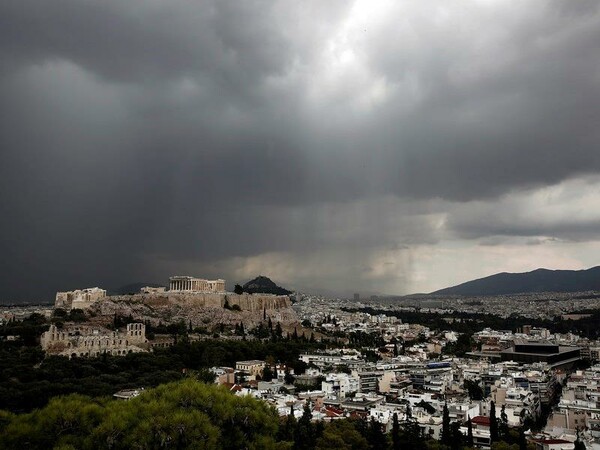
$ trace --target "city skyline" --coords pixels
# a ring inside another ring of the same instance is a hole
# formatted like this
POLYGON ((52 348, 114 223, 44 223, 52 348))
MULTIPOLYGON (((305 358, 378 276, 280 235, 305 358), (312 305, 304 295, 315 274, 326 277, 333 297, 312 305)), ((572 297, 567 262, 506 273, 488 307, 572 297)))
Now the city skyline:
POLYGON ((240 283, 263 273, 285 288, 350 296, 355 292, 397 295, 431 291, 500 272, 520 272, 538 269, 582 269, 600 265, 600 209, 599 62, 594 57, 600 36, 600 9, 595 1, 536 1, 518 4, 482 0, 454 6, 436 2, 305 2, 301 4, 205 2, 82 2, 65 0, 58 5, 39 1, 0 4, 0 113, 0 248, 4 257, 0 277, 4 300, 47 300, 59 291, 96 286, 112 288, 132 282, 161 282, 176 273, 240 283))

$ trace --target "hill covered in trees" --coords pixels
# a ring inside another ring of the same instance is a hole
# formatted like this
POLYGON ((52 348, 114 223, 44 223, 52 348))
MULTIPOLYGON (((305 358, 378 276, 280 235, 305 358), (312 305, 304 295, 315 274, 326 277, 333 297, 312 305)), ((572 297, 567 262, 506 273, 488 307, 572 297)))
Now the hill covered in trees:
POLYGON ((293 292, 279 286, 267 277, 261 275, 249 281, 242 286, 243 291, 251 294, 258 293, 266 294, 283 295, 289 295, 293 292))
POLYGON ((499 295, 507 295, 521 293, 544 292, 567 292, 600 291, 600 265, 586 270, 557 270, 539 269, 524 273, 501 273, 478 279, 436 291, 431 294, 448 295, 476 296, 499 295))

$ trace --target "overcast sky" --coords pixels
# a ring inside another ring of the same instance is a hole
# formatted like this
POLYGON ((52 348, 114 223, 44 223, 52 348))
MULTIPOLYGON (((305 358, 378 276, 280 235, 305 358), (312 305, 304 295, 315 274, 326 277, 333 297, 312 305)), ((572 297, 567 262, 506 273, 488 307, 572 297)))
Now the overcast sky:
POLYGON ((401 294, 430 291, 501 271, 525 271, 537 268, 580 269, 600 264, 600 14, 598 1, 321 1, 6 0, 0 3, 0 284, 3 300, 52 300, 55 291, 94 286, 116 287, 133 282, 163 282, 175 274, 226 278, 229 287, 263 273, 285 287, 308 292, 401 294))

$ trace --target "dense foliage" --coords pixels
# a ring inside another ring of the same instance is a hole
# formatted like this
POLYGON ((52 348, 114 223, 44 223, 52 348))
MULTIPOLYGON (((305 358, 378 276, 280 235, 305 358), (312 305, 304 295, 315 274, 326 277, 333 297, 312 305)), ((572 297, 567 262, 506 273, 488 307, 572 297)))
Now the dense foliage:
POLYGON ((150 353, 141 353, 118 356, 107 355, 97 358, 67 358, 55 356, 47 356, 38 348, 31 348, 5 343, 0 347, 0 409, 21 412, 44 406, 54 396, 75 393, 93 396, 111 395, 121 389, 153 386, 182 379, 192 371, 199 371, 200 379, 207 379, 207 374, 201 370, 218 365, 233 367, 238 360, 259 359, 285 363, 299 373, 305 371, 305 364, 298 360, 299 353, 312 349, 321 348, 323 344, 298 340, 274 342, 231 340, 208 340, 193 342, 181 339, 175 346, 150 353))
MULTIPOLYGON (((148 390, 130 401, 115 400, 106 397, 94 398, 77 394, 54 398, 46 407, 29 413, 17 414, 0 411, 0 448, 19 449, 213 449, 366 450, 398 449, 425 450, 458 450, 472 447, 472 437, 462 435, 456 422, 450 423, 446 411, 444 417, 444 430, 441 442, 427 438, 409 414, 409 420, 401 424, 395 414, 389 434, 378 421, 358 417, 325 423, 312 421, 312 406, 307 403, 300 418, 296 419, 293 408, 282 421, 273 408, 263 402, 247 396, 237 397, 224 388, 189 379, 162 385, 157 388, 148 390)), ((526 450, 525 442, 516 435, 493 443, 492 450, 526 450)))
POLYGON ((75 394, 54 399, 44 408, 27 414, 15 415, 3 413, 0 417, 0 447, 7 449, 46 449, 50 448, 77 449, 152 449, 156 448, 231 449, 249 448, 256 449, 281 448, 275 441, 278 425, 278 417, 274 410, 265 403, 249 397, 236 397, 225 389, 191 380, 166 384, 148 391, 129 401, 95 399, 75 394))

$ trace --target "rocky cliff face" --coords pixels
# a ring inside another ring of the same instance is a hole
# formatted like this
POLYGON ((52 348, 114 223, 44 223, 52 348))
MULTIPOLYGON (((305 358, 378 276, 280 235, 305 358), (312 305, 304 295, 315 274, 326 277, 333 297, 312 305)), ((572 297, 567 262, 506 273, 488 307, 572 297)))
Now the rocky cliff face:
POLYGON ((245 294, 239 295, 228 293, 219 294, 207 293, 183 294, 166 292, 158 294, 144 294, 109 296, 93 305, 89 310, 96 315, 98 321, 111 321, 115 314, 125 316, 131 315, 135 320, 167 323, 175 323, 182 320, 187 324, 191 321, 192 325, 211 329, 219 324, 232 325, 242 322, 247 329, 252 328, 262 321, 265 314, 275 322, 279 321, 285 324, 290 324, 298 321, 296 313, 291 307, 291 302, 288 296, 245 294), (224 308, 227 302, 231 308, 237 304, 240 308, 240 312, 224 308))

